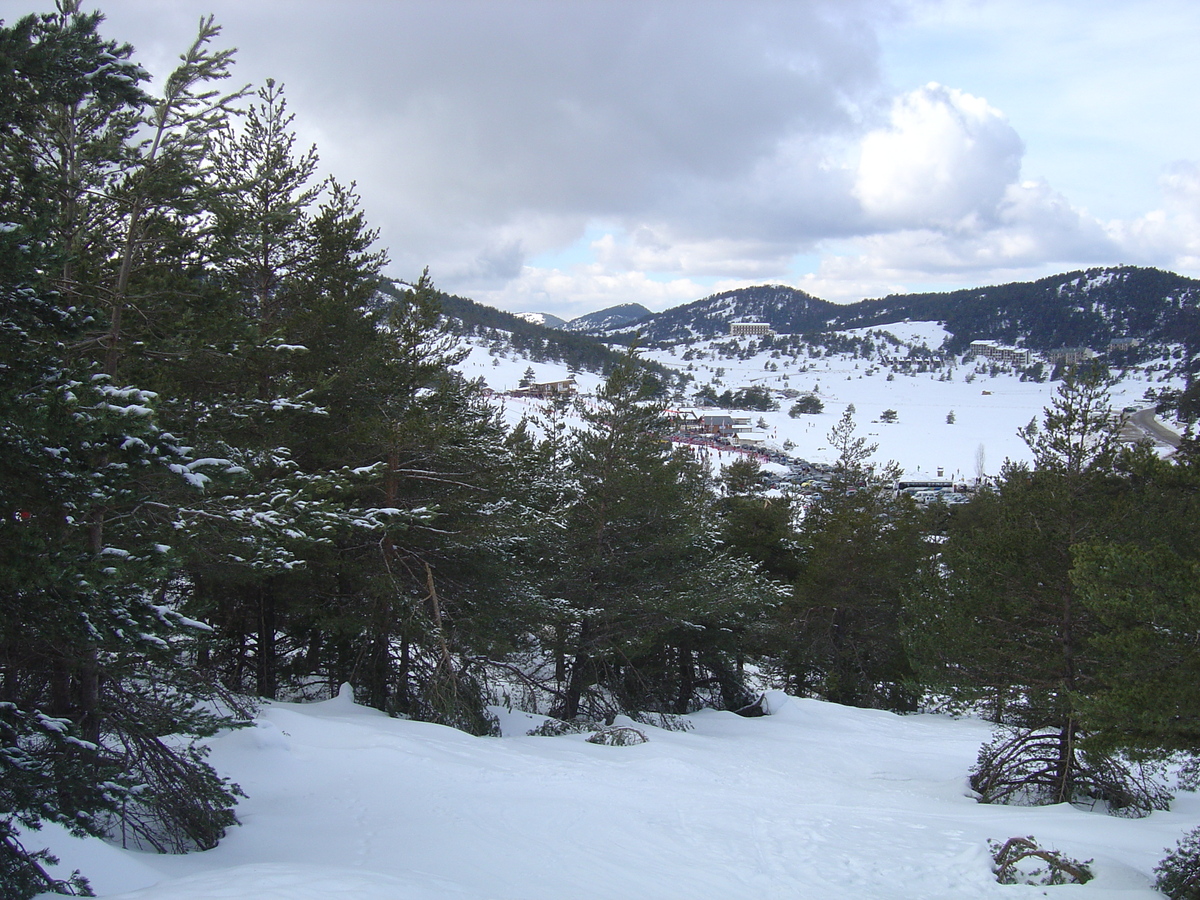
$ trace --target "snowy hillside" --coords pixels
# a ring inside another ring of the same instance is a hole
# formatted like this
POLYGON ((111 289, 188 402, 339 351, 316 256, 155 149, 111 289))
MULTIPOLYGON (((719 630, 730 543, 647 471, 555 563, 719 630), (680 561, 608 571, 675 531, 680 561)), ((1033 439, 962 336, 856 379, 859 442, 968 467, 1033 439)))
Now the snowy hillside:
MULTIPOLYGON (((740 360, 713 349, 730 343, 729 337, 646 354, 663 364, 689 371, 698 386, 715 380, 733 389, 752 385, 814 393, 825 405, 822 414, 790 419, 786 399, 777 412, 753 413, 754 420, 764 419, 773 443, 793 442, 793 455, 816 462, 834 461, 825 439, 831 428, 849 405, 853 404, 859 434, 878 444, 877 462, 896 461, 908 475, 936 475, 940 468, 948 478, 974 479, 980 455, 985 474, 995 475, 1004 459, 1029 460, 1028 449, 1017 436, 1016 430, 1041 414, 1056 392, 1059 383, 1024 381, 1010 370, 991 376, 989 366, 976 362, 965 365, 959 356, 943 371, 895 375, 890 381, 879 350, 868 359, 844 353, 794 360, 763 351, 740 360), (879 418, 887 408, 897 411, 897 422, 884 424, 879 418), (694 359, 683 358, 690 348, 694 359), (946 423, 951 411, 955 422, 946 423)), ((904 358, 912 348, 938 349, 948 335, 937 323, 915 322, 844 332, 846 336, 874 335, 876 346, 886 346, 889 358, 904 358), (891 335, 901 343, 896 347, 879 336, 891 335)), ((1110 391, 1114 407, 1144 406, 1145 390, 1183 382, 1162 382, 1163 372, 1153 365, 1130 372, 1110 391)), ((751 339, 742 338, 739 346, 746 347, 751 339)))
MULTIPOLYGON (((795 358, 772 351, 756 351, 743 359, 731 351, 728 337, 645 352, 646 357, 693 376, 687 394, 710 382, 732 390, 761 384, 774 391, 812 392, 825 404, 822 414, 789 417, 790 400, 780 397, 780 410, 750 414, 754 422, 765 421, 769 446, 780 448, 790 441, 792 455, 814 462, 833 462, 835 454, 827 447, 826 436, 848 406, 854 404, 858 433, 879 445, 875 461, 898 463, 909 476, 937 476, 939 468, 947 478, 975 479, 981 462, 984 475, 995 475, 1005 459, 1028 461, 1029 452, 1016 431, 1041 415, 1059 387, 1057 382, 1022 381, 1018 374, 1006 370, 993 375, 989 366, 976 361, 964 365, 960 356, 942 371, 898 373, 889 381, 889 370, 880 358, 904 358, 913 350, 940 348, 948 334, 938 323, 913 322, 841 333, 848 337, 871 336, 878 349, 870 359, 844 353, 795 358), (898 420, 888 425, 879 420, 886 409, 895 409, 898 420)), ((475 344, 461 367, 470 378, 481 377, 497 393, 515 389, 527 368, 533 367, 537 382, 566 379, 570 371, 562 364, 533 362, 513 352, 494 352, 484 344, 475 344)), ((1131 369, 1111 391, 1114 408, 1148 406, 1143 398, 1148 388, 1181 387, 1183 381, 1165 376, 1165 359, 1131 369)), ((513 421, 526 409, 536 409, 536 401, 503 400, 513 421)), ((576 376, 581 393, 593 392, 601 379, 593 373, 579 372, 576 376)), ((736 347, 748 351, 752 339, 742 338, 736 347)), ((726 463, 734 457, 727 453, 713 462, 726 463)))
POLYGON ((893 295, 843 305, 831 303, 787 285, 760 285, 726 291, 657 313, 638 323, 638 329, 647 341, 658 342, 714 338, 728 333, 730 322, 761 320, 780 333, 800 333, 883 325, 908 320, 945 322, 960 348, 979 338, 997 340, 1037 349, 1088 345, 1098 349, 1117 339, 1136 337, 1158 342, 1184 340, 1190 328, 1188 310, 1194 310, 1200 295, 1200 281, 1152 268, 1122 266, 1093 268, 1050 276, 1035 281, 986 286, 943 293, 893 295))
POLYGON ((516 314, 518 318, 528 322, 550 328, 560 328, 567 324, 566 320, 548 313, 530 312, 516 314))
MULTIPOLYGON (((429 723, 395 719, 356 704, 345 694, 320 704, 266 703, 254 727, 215 737, 211 762, 248 794, 237 809, 241 821, 213 851, 172 857, 126 851, 49 826, 32 840, 61 856, 60 874, 79 867, 108 900, 434 900, 531 900, 567 898, 810 898, 891 900, 1042 896, 1042 889, 996 884, 988 842, 1029 835, 1077 860, 1092 860, 1093 882, 1054 889, 1066 896, 1152 899, 1153 868, 1180 836, 1200 822, 1200 796, 1180 794, 1172 810, 1134 821, 1065 805, 1030 808, 979 805, 970 794, 965 777, 990 729, 984 722, 929 714, 902 716, 770 694, 771 717, 749 719, 709 710, 688 717, 692 730, 669 731, 643 726, 649 743, 631 747, 593 746, 582 734, 543 738, 526 734, 542 718, 499 709, 504 738, 481 738, 429 723)), ((841 334, 832 343, 855 349, 796 353, 751 347, 751 339, 706 341, 647 355, 693 376, 688 392, 704 384, 817 393, 826 406, 821 414, 790 419, 786 397, 780 411, 761 413, 774 447, 791 441, 793 456, 831 462, 824 436, 852 402, 862 433, 880 444, 877 460, 897 460, 908 472, 973 477, 980 455, 992 475, 1004 457, 1026 458, 1015 430, 1039 414, 1057 388, 956 357, 934 371, 907 371, 902 359, 926 360, 946 336, 937 324, 915 323, 841 334), (897 423, 880 422, 884 409, 897 410, 897 423)), ((534 381, 558 381, 573 375, 564 364, 531 361, 494 339, 474 341, 460 368, 495 391, 509 421, 539 410, 539 401, 506 396, 532 368, 534 381)), ((1148 387, 1163 388, 1163 360, 1131 370, 1113 392, 1115 406, 1137 405, 1148 387)), ((581 393, 595 392, 600 375, 574 372, 581 393)), ((728 451, 711 459, 715 465, 735 458, 728 451)))
POLYGON ((216 738, 212 761, 245 788, 241 822, 214 851, 174 857, 132 853, 46 830, 65 866, 85 868, 101 898, 128 900, 582 900, 615 898, 745 900, 889 900, 1042 897, 1042 888, 1001 886, 992 879, 988 841, 1028 835, 1079 860, 1091 860, 1096 879, 1084 886, 1048 889, 1054 895, 1133 900, 1160 896, 1150 889, 1153 865, 1200 816, 1200 796, 1181 794, 1172 811, 1133 821, 1066 806, 1023 808, 979 805, 968 794, 965 775, 989 729, 978 721, 853 709, 773 694, 774 715, 753 720, 710 710, 688 717, 695 729, 676 733, 640 725, 650 741, 634 747, 594 746, 581 735, 538 737, 524 735, 539 719, 503 712, 504 738, 477 738, 437 725, 394 719, 341 698, 308 705, 273 703, 264 707, 255 727, 216 738))
POLYGON ((570 331, 589 333, 600 333, 621 328, 622 326, 650 315, 652 311, 639 304, 622 304, 579 316, 571 320, 564 327, 570 331))

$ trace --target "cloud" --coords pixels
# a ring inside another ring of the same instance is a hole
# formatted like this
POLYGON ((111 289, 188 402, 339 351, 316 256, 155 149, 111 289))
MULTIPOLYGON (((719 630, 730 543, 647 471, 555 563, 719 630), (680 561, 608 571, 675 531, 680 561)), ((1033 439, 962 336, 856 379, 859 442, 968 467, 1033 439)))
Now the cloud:
POLYGON ((683 304, 719 291, 748 286, 756 282, 737 279, 724 279, 713 281, 678 278, 660 280, 634 270, 608 270, 597 264, 575 266, 568 270, 526 267, 517 279, 497 290, 476 292, 472 297, 479 302, 519 311, 551 311, 566 319, 620 304, 639 303, 655 311, 683 304))
POLYGON ((852 242, 856 252, 831 253, 823 260, 818 277, 830 283, 874 283, 882 289, 862 296, 879 296, 885 284, 890 292, 904 290, 903 285, 921 284, 928 290, 946 289, 950 285, 998 283, 1039 277, 1072 266, 1107 264, 1122 257, 1120 245, 1114 241, 1106 226, 1073 207, 1043 181, 1027 181, 1009 185, 995 208, 995 220, 986 226, 955 229, 914 228, 875 233, 852 242))
POLYGON ((637 271, 681 275, 687 277, 712 277, 733 275, 742 278, 767 278, 785 270, 794 252, 794 244, 783 241, 773 243, 763 240, 732 237, 692 238, 672 232, 669 228, 642 225, 629 235, 608 234, 591 245, 596 262, 608 270, 632 269, 637 271))
POLYGON ((1023 147, 1021 139, 1001 113, 982 99, 959 90, 932 83, 895 99, 887 127, 872 131, 863 140, 854 191, 869 221, 877 228, 929 227, 940 228, 974 227, 995 221, 1009 186, 1019 177, 1023 147))
MULTIPOLYGON (((505 308, 569 312, 634 300, 657 310, 727 286, 789 280, 820 296, 843 300, 936 283, 958 286, 1102 261, 1200 266, 1200 174, 1193 163, 1180 163, 1164 174, 1160 208, 1120 221, 1098 222, 1075 190, 1069 198, 1030 166, 1023 136, 1006 113, 1064 46, 1072 52, 1053 68, 1055 111, 1080 108, 1091 117, 1070 151, 1094 147, 1109 133, 1114 154, 1136 130, 1108 122, 1103 104, 1115 94, 1088 88, 1127 79, 1138 110, 1177 105, 1162 60, 1119 71, 1085 71, 1094 46, 1121 47, 1122 28, 1077 27, 1072 16, 1029 2, 1018 15, 994 0, 571 0, 358 0, 350 5, 318 0, 106 0, 107 33, 136 45, 139 59, 162 77, 193 36, 197 19, 211 10, 226 28, 219 45, 240 47, 237 80, 260 83, 270 75, 285 85, 302 145, 317 143, 324 169, 358 185, 367 217, 380 230, 396 276, 413 279, 427 264, 438 286, 505 308), (897 88, 887 83, 897 46, 906 47, 909 82, 897 88), (1160 91, 1145 99, 1136 79, 1149 68, 1160 91), (1023 17, 1035 15, 1044 32, 1030 43, 1023 17), (1012 77, 1014 53, 1028 47, 1034 52, 1012 77)), ((1191 8, 1171 0, 1176 19, 1139 18, 1145 43, 1191 8)), ((1022 125, 1047 103, 1025 104, 1022 125)), ((1131 191, 1131 177, 1107 179, 1131 191)), ((1186 40, 1172 45, 1192 61, 1186 40)))
POLYGON ((1200 270, 1200 164, 1195 161, 1178 161, 1166 167, 1158 181, 1164 205, 1128 223, 1113 223, 1111 230, 1116 238, 1137 259, 1152 265, 1161 265, 1184 270, 1200 270))
MULTIPOLYGON (((355 180, 398 268, 431 264, 446 280, 467 286, 514 271, 511 251, 529 256, 572 243, 594 219, 616 222, 630 234, 646 227, 674 242, 742 241, 752 272, 757 254, 777 260, 779 240, 797 233, 816 234, 829 211, 845 207, 843 186, 832 190, 821 171, 831 140, 853 141, 864 109, 876 102, 880 83, 878 26, 896 16, 899 2, 876 0, 806 0, 731 4, 722 0, 586 0, 553 4, 537 0, 362 0, 351 6, 306 0, 212 0, 218 21, 225 23, 224 42, 239 46, 239 76, 259 83, 269 75, 284 83, 304 142, 317 141, 324 166, 345 181, 355 180), (513 236, 532 222, 537 233, 513 236)), ((182 12, 190 0, 160 8, 149 0, 110 0, 110 31, 146 48, 164 72, 171 55, 166 25, 183 48, 198 17, 182 12)), ((728 253, 684 250, 674 266, 728 253)))

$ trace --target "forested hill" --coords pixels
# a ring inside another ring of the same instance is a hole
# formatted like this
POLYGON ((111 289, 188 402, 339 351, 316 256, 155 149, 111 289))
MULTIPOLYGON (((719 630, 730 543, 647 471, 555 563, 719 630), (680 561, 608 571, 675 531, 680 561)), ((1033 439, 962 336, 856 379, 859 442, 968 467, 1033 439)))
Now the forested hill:
POLYGON ((632 322, 640 320, 652 314, 650 310, 640 304, 634 303, 618 305, 584 315, 571 320, 562 326, 565 330, 577 332, 594 333, 620 328, 632 322))
POLYGON ((814 297, 800 290, 782 285, 764 285, 724 292, 630 322, 608 335, 615 336, 639 333, 649 343, 683 342, 715 337, 729 332, 729 322, 750 320, 767 322, 777 333, 798 333, 828 330, 842 307, 814 297))
MULTIPOLYGON (((460 335, 491 336, 502 337, 514 349, 534 360, 553 359, 577 369, 599 372, 608 372, 619 354, 594 336, 569 332, 532 322, 514 314, 495 309, 466 298, 440 292, 438 297, 442 314, 446 317, 449 328, 460 335)), ((394 282, 385 280, 380 286, 380 293, 394 301, 402 297, 405 289, 394 282)))
POLYGON ((885 325, 905 320, 940 321, 953 336, 954 350, 962 350, 973 340, 988 339, 1044 350, 1067 346, 1106 347, 1111 340, 1127 337, 1180 343, 1196 338, 1200 281, 1157 269, 1133 267, 1108 267, 1066 273, 1037 280, 948 292, 896 295, 845 305, 837 305, 783 285, 759 286, 724 292, 644 318, 621 329, 626 334, 637 330, 649 343, 678 342, 726 335, 730 321, 765 321, 778 333, 799 333, 885 325))
POLYGON ((1041 350, 1072 346, 1106 347, 1112 340, 1129 337, 1154 341, 1185 342, 1195 332, 1200 294, 1200 281, 1152 268, 1108 267, 1067 273, 1037 280, 944 293, 893 295, 880 300, 867 300, 845 309, 839 319, 839 327, 882 324, 909 319, 942 321, 954 337, 955 351, 964 348, 973 340, 995 340, 1041 350))

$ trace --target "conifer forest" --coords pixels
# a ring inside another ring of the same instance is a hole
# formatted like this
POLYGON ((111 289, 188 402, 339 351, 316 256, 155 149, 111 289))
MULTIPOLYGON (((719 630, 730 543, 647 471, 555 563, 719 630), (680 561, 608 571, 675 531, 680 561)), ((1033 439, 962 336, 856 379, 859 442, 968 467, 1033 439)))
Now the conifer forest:
POLYGON ((1171 803, 1163 768, 1200 757, 1200 456, 1188 439, 1172 458, 1116 441, 1103 370, 1066 372, 1052 406, 1022 433, 1034 463, 1008 465, 966 504, 919 506, 896 490, 848 413, 829 436, 837 455, 828 489, 808 503, 764 493, 756 461, 740 461, 717 473, 667 441, 663 376, 633 349, 598 356, 605 380, 597 395, 568 418, 568 398, 512 425, 480 384, 459 374, 460 330, 428 271, 398 285, 383 277, 388 258, 352 184, 318 176, 318 148, 300 144, 283 84, 242 85, 217 23, 206 18, 169 79, 153 86, 130 46, 101 37, 99 14, 62 0, 57 11, 5 20, 0 35, 0 894, 87 893, 86 874, 54 876, 37 832, 44 822, 148 852, 182 853, 214 847, 237 822, 241 788, 208 764, 205 739, 250 723, 259 700, 326 700, 347 682, 362 705, 487 736, 497 729, 488 705, 499 702, 555 717, 565 728, 622 714, 658 724, 707 706, 754 715, 763 684, 851 706, 912 712, 934 705, 985 716, 996 728, 969 777, 983 803, 1097 802, 1116 815, 1140 816, 1171 803))

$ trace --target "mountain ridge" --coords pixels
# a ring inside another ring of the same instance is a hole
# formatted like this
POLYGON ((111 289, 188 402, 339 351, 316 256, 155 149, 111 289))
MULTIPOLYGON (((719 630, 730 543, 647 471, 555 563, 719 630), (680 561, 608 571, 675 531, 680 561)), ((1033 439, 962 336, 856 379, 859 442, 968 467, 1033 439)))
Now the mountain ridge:
POLYGON ((762 285, 725 291, 612 328, 587 331, 609 342, 626 343, 636 334, 647 344, 668 344, 728 335, 730 322, 762 321, 778 333, 805 333, 889 325, 906 320, 942 322, 952 336, 950 349, 960 351, 976 340, 992 340, 1042 351, 1061 347, 1088 346, 1100 349, 1121 338, 1200 345, 1200 280, 1152 268, 1114 266, 1072 271, 1036 280, 933 293, 896 294, 839 306, 787 285, 762 285))
POLYGON ((631 304, 621 304, 583 315, 570 320, 562 327, 568 331, 588 333, 616 329, 654 314, 642 304, 633 303, 631 304))

